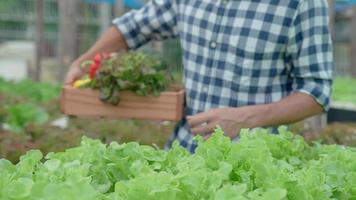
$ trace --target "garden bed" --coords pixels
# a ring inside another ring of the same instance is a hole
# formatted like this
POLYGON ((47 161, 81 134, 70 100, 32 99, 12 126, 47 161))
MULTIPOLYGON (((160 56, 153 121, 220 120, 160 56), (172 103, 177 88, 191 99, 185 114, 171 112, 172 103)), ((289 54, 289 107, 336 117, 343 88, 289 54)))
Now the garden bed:
POLYGON ((42 83, 36 83, 28 80, 18 83, 5 81, 0 79, 0 122, 3 126, 0 125, 0 158, 6 158, 17 164, 20 155, 31 149, 39 149, 46 154, 52 151, 60 151, 78 145, 82 136, 86 135, 98 139, 106 143, 113 141, 119 141, 122 143, 132 141, 137 141, 143 144, 154 144, 162 149, 173 129, 174 123, 169 122, 127 120, 105 119, 100 119, 69 117, 67 128, 60 128, 52 125, 53 121, 64 117, 59 108, 60 100, 59 102, 60 87, 49 87, 42 83), (41 109, 48 117, 46 122, 36 123, 33 116, 37 113, 32 111, 32 109, 41 109))
POLYGON ((45 155, 37 150, 32 150, 23 155, 19 163, 15 165, 4 159, 0 161, 0 183, 3 183, 0 192, 1 199, 30 199, 112 200, 141 199, 153 200, 167 199, 172 200, 195 199, 218 200, 248 199, 259 200, 275 200, 336 199, 340 200, 355 199, 356 162, 355 158, 356 154, 355 148, 333 145, 323 145, 319 144, 309 145, 300 137, 295 135, 284 128, 280 128, 280 134, 268 134, 266 130, 261 129, 249 132, 244 130, 238 143, 231 143, 230 139, 226 137, 221 129, 217 129, 213 135, 206 142, 200 137, 195 154, 191 154, 184 148, 176 145, 169 152, 134 142, 120 144, 116 142, 106 145, 98 141, 84 137, 80 146, 60 152, 45 155))

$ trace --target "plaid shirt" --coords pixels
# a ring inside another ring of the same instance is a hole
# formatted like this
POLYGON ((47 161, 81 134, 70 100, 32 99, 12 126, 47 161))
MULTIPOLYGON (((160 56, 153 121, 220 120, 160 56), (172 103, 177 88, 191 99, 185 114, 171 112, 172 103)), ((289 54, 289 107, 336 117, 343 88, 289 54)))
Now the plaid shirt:
MULTIPOLYGON (((237 107, 275 102, 294 92, 300 92, 310 95, 327 110, 331 91, 332 77, 332 48, 328 25, 328 8, 326 0, 152 0, 141 9, 136 11, 132 11, 120 18, 116 18, 113 22, 123 34, 130 48, 135 49, 153 39, 159 40, 167 38, 179 37, 183 51, 184 77, 183 81, 186 92, 186 115, 192 115, 219 107, 237 107)), ((193 152, 196 146, 188 127, 184 118, 176 128, 166 148, 170 148, 173 140, 178 140, 182 146, 193 152)))

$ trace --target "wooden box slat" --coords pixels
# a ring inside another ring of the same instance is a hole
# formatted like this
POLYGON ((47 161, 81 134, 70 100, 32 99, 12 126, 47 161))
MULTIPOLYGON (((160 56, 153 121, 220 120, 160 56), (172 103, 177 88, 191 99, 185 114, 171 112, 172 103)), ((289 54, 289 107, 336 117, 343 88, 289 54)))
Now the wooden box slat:
POLYGON ((170 91, 162 92, 160 96, 156 97, 150 96, 139 96, 131 92, 120 92, 120 101, 118 105, 105 104, 99 100, 99 93, 97 90, 89 89, 79 89, 68 86, 62 88, 61 103, 61 109, 64 114, 87 117, 104 117, 128 119, 164 120, 170 120, 177 121, 181 119, 183 114, 184 91, 182 89, 174 88, 170 91))

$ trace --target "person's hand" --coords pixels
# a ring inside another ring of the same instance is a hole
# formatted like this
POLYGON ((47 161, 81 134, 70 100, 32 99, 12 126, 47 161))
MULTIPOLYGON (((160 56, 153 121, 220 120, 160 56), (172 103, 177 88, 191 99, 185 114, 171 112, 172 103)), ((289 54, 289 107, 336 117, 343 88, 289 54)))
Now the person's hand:
POLYGON ((193 135, 202 135, 206 139, 210 137, 216 127, 216 126, 220 126, 223 130, 226 136, 231 138, 235 138, 239 133, 242 128, 251 128, 253 125, 253 119, 251 107, 242 107, 240 108, 222 108, 212 109, 206 112, 200 113, 196 115, 187 117, 190 128, 193 135))
POLYGON ((81 78, 86 72, 85 70, 81 68, 79 64, 75 63, 73 63, 68 71, 66 75, 65 82, 64 80, 65 85, 71 85, 77 80, 81 78))

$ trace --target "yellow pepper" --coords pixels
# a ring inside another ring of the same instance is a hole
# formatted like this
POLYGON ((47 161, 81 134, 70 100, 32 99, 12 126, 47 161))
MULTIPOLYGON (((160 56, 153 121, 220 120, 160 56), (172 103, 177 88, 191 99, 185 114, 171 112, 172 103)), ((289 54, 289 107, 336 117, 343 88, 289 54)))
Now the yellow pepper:
POLYGON ((92 80, 88 78, 85 78, 87 79, 78 80, 74 82, 73 87, 78 88, 79 88, 87 84, 92 80))

